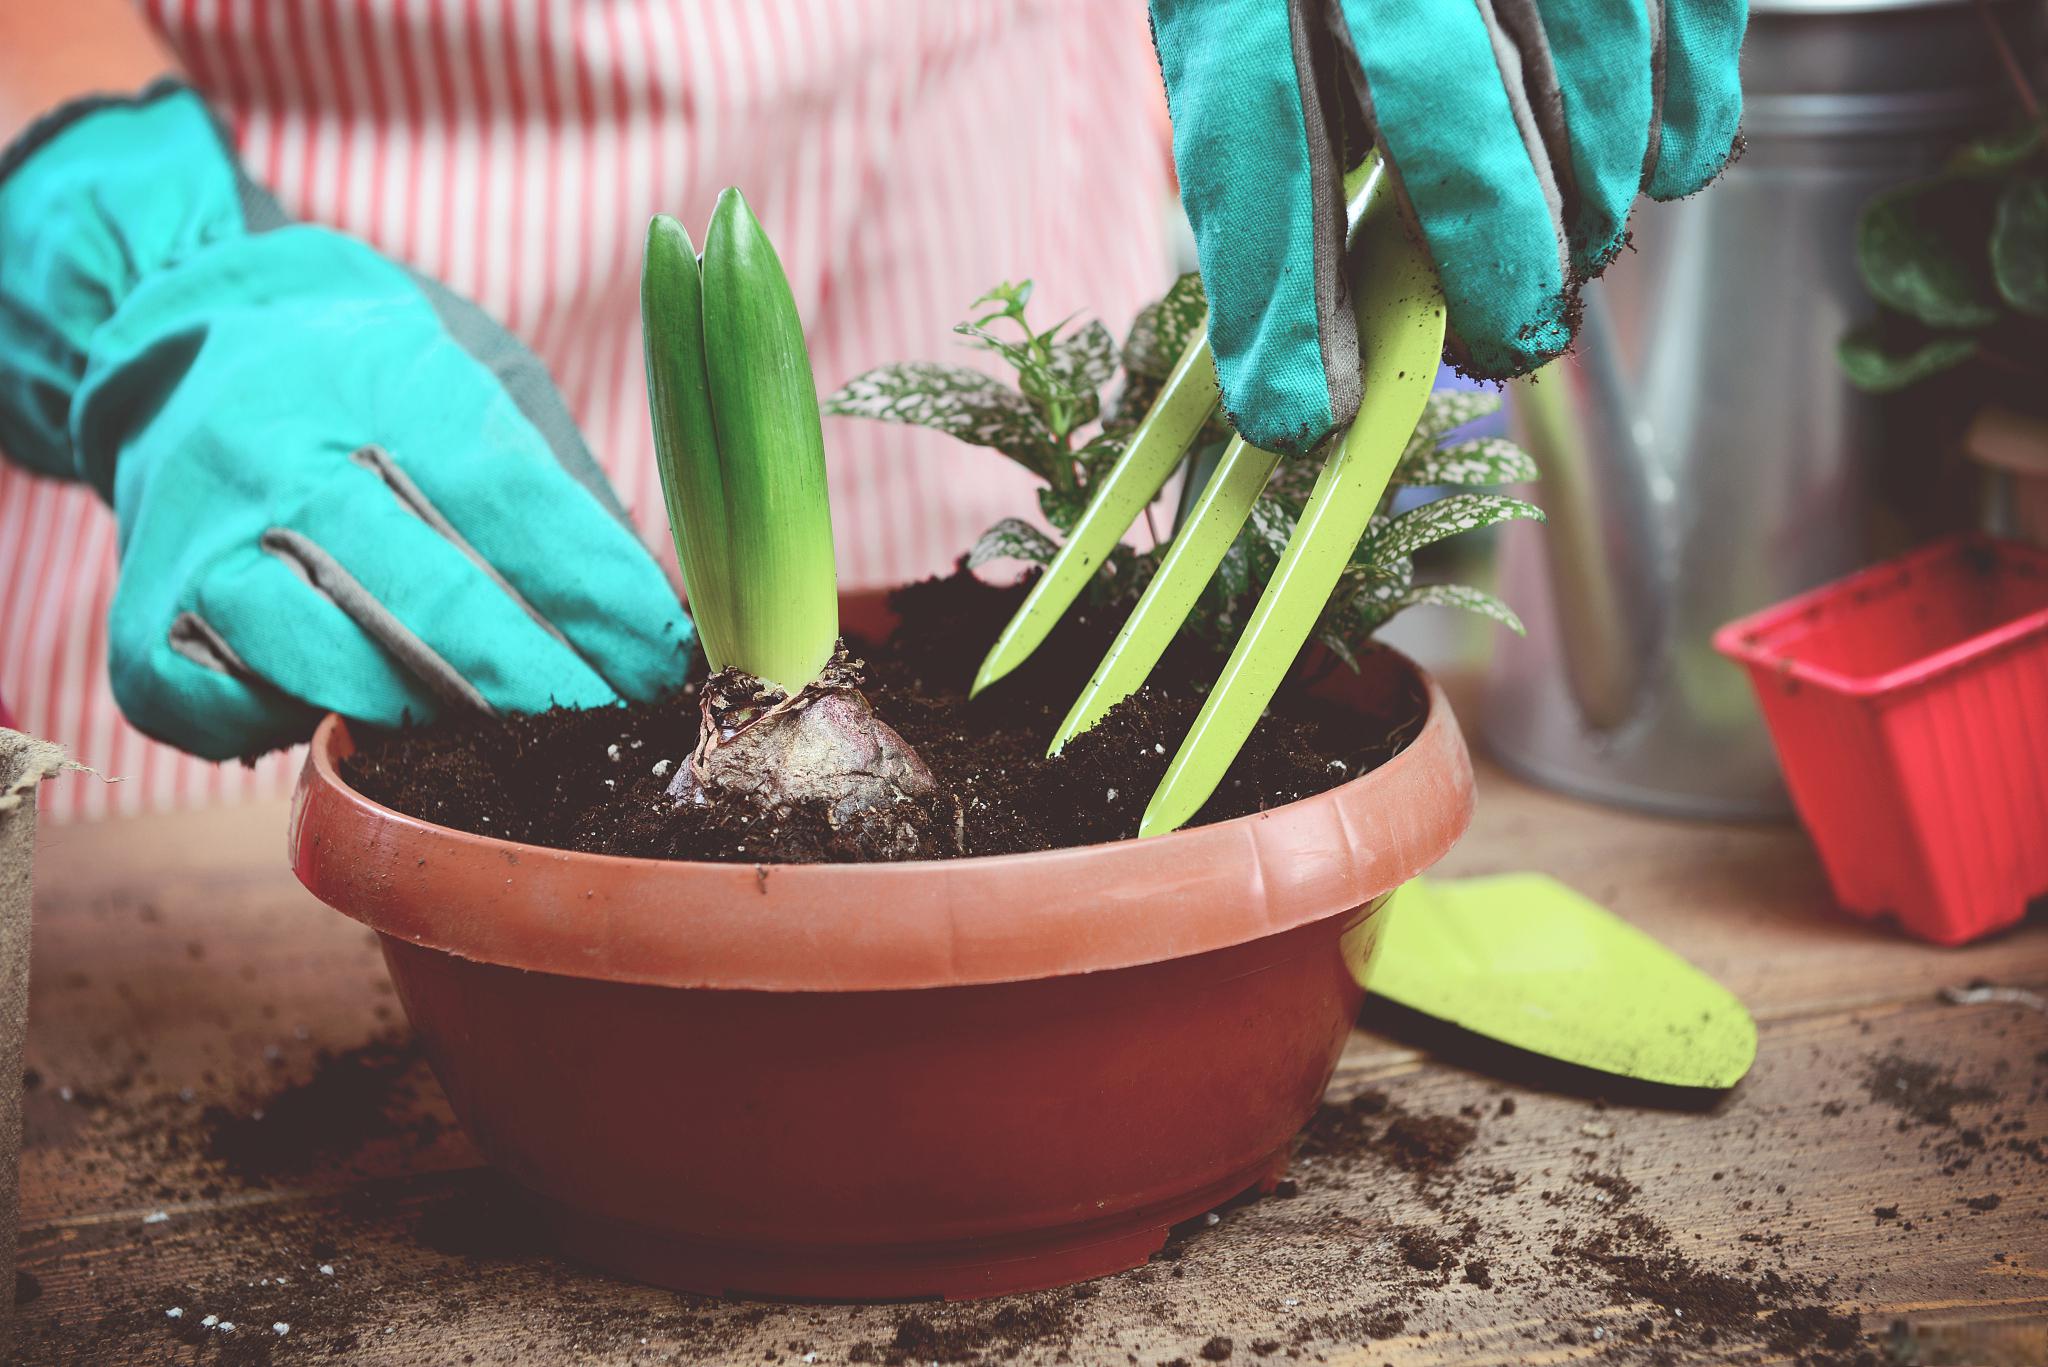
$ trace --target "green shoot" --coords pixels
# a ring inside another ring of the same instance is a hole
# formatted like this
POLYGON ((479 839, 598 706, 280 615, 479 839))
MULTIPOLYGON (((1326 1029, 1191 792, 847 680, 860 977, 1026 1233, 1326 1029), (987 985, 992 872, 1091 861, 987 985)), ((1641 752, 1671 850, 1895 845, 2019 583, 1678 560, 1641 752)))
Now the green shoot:
POLYGON ((727 189, 714 210, 701 263, 690 255, 688 237, 674 220, 658 217, 650 229, 642 290, 649 384, 658 458, 690 602, 714 668, 737 668, 793 694, 816 679, 833 655, 838 635, 836 580, 819 408, 795 302, 775 250, 738 191, 727 189))
POLYGON ((722 669, 731 661, 735 648, 731 629, 723 618, 726 545, 724 496, 704 353, 701 275, 696 251, 681 223, 659 214, 650 222, 643 266, 642 293, 643 335, 650 409, 665 500, 689 605, 711 668, 722 669))

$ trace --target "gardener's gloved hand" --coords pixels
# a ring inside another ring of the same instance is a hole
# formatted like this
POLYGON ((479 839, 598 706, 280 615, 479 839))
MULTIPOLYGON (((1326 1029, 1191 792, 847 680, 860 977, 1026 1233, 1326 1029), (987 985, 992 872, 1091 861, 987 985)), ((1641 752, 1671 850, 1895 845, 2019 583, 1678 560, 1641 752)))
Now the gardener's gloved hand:
POLYGON ((1299 454, 1355 415, 1359 396, 1357 346, 1343 269, 1343 171, 1376 144, 1392 167, 1437 267, 1447 300, 1454 358, 1471 373, 1496 379, 1527 372, 1569 347, 1580 287, 1616 254, 1638 189, 1664 200, 1698 191, 1732 156, 1741 110, 1737 55, 1746 19, 1746 0, 1150 0, 1174 129, 1174 152, 1211 307, 1209 330, 1227 410, 1245 438, 1266 449, 1299 454))
POLYGON ((29 131, 0 165, 0 447, 41 471, 88 480, 115 508, 122 565, 109 623, 112 683, 126 715, 144 731, 205 757, 229 758, 303 737, 323 709, 388 725, 447 706, 525 710, 647 698, 681 682, 695 633, 654 559, 636 538, 537 360, 472 306, 332 230, 290 223, 242 173, 200 99, 169 83, 136 100, 70 107, 29 131))

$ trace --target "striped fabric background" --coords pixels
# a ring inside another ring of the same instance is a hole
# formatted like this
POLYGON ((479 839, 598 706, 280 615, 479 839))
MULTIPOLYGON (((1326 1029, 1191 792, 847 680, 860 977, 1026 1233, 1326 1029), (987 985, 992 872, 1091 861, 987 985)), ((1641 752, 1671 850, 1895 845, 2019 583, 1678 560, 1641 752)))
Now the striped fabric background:
MULTIPOLYGON (((701 227, 721 186, 742 185, 788 266, 823 388, 881 361, 913 357, 973 360, 948 332, 973 297, 1001 278, 1036 277, 1041 322, 1079 309, 1118 330, 1168 279, 1169 174, 1159 82, 1139 0, 142 0, 143 7, 229 123, 250 169, 295 215, 348 230, 476 299, 527 341, 549 367, 649 542, 668 541, 644 407, 637 309, 639 246, 647 217, 659 208, 701 227)), ((90 494, 0 464, 0 691, 21 724, 124 782, 54 784, 45 801, 64 816, 288 792, 298 756, 214 767, 152 743, 121 721, 106 682, 106 619, 115 570, 114 521, 90 494)), ((1031 511, 1029 480, 996 456, 907 429, 828 419, 827 435, 842 577, 850 586, 888 584, 940 570, 997 516, 1031 511)))

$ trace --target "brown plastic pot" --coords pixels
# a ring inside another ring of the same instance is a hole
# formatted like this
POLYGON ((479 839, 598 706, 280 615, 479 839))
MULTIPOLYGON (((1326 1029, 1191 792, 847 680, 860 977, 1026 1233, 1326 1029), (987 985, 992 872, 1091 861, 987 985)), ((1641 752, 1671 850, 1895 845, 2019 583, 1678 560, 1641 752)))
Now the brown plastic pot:
MULTIPOLYGON (((1065 1284, 1136 1266, 1162 1245, 1170 1226, 1279 1175, 1328 1082, 1357 1010, 1388 893, 1444 855, 1469 821, 1473 782, 1465 748, 1443 693, 1425 678, 1429 711, 1417 738, 1389 764, 1324 794, 1263 813, 1148 840, 993 858, 871 865, 733 865, 617 858, 526 846, 438 827, 375 804, 343 783, 335 764, 353 748, 346 724, 332 716, 319 728, 296 794, 290 839, 296 874, 319 899, 376 930, 399 995, 459 1116, 487 1158, 532 1193, 572 1255, 635 1278, 692 1291, 837 1298, 974 1297, 1065 1284)), ((1341 688, 1412 687, 1416 666, 1390 653, 1341 688)))

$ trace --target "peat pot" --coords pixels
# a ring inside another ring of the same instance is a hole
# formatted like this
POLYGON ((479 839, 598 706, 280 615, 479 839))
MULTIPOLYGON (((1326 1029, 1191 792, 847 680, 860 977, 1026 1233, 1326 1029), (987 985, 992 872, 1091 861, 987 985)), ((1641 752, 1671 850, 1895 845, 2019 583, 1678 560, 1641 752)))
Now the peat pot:
MULTIPOLYGON (((38 784, 66 767, 60 748, 0 725, 0 1078, 19 1080, 23 1073, 23 1050, 28 1000, 32 876, 38 784)), ((0 1300, 0 1359, 5 1359, 11 1330, 12 1294, 18 1227, 18 1163, 22 1136, 21 1087, 13 1080, 0 1093, 0 1286, 6 1298, 0 1300)))
MULTIPOLYGON (((1333 1071, 1358 1007, 1390 892, 1443 856, 1467 825, 1473 800, 1470 761, 1444 694, 1425 677, 1428 711, 1417 737, 1388 764, 1329 792, 1264 813, 1142 841, 958 861, 855 865, 739 865, 631 859, 525 846, 439 827, 380 806, 348 787, 336 766, 353 748, 347 724, 331 716, 318 730, 296 794, 289 841, 297 877, 322 901, 375 930, 402 1002, 459 1116, 486 1157, 528 1191, 568 1253, 629 1277, 692 1291, 832 1298, 977 1297, 1070 1283, 1142 1264, 1177 1223, 1281 1174, 1333 1071)), ((1417 667, 1389 651, 1334 686, 1354 691, 1413 686, 1417 667)))

